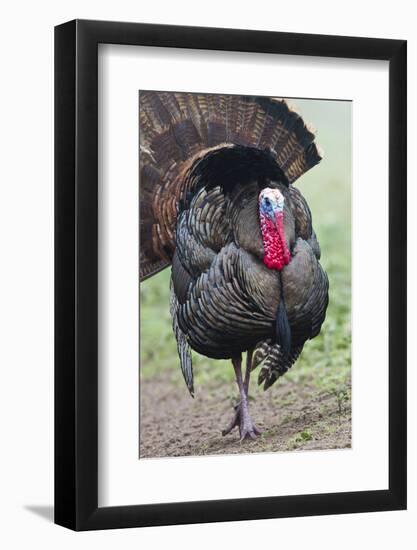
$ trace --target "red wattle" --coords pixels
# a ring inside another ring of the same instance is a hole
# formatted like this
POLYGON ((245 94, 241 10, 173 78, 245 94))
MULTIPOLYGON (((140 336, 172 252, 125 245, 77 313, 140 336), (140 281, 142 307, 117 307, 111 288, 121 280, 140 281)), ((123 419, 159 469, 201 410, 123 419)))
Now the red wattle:
POLYGON ((276 216, 276 226, 273 221, 265 215, 261 214, 260 218, 264 249, 264 264, 270 269, 275 269, 280 270, 290 262, 290 253, 286 244, 285 233, 283 222, 283 213, 279 212, 276 216))

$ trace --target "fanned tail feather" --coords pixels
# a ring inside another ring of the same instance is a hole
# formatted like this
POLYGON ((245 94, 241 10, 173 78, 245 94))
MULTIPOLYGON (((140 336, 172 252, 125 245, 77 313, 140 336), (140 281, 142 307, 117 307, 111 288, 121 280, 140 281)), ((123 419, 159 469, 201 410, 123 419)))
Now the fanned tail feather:
POLYGON ((314 140, 314 133, 308 129, 300 116, 283 100, 262 97, 170 92, 140 91, 139 97, 140 143, 140 276, 141 281, 167 266, 171 261, 175 246, 174 238, 178 201, 182 200, 186 191, 183 174, 196 155, 201 155, 204 150, 224 144, 232 144, 269 151, 290 184, 320 161, 321 157, 314 140))

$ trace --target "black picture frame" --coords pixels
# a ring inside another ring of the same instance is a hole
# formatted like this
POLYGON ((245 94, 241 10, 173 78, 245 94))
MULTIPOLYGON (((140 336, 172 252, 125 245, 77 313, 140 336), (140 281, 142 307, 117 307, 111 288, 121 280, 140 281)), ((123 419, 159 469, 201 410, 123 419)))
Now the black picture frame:
POLYGON ((332 514, 406 509, 406 40, 396 40, 210 28, 204 28, 96 21, 76 20, 55 27, 55 523, 76 530, 85 530, 332 514), (389 60, 389 489, 328 494, 318 494, 112 507, 98 507, 98 351, 97 347, 98 323, 98 249, 98 46, 102 43, 280 54, 380 60, 389 60))

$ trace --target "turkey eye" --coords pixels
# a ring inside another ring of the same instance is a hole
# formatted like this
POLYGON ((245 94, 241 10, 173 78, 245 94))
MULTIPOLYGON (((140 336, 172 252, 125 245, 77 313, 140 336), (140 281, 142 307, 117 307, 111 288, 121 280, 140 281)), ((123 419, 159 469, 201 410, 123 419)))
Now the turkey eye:
POLYGON ((270 206, 270 200, 267 198, 265 198, 265 204, 266 206, 270 206))

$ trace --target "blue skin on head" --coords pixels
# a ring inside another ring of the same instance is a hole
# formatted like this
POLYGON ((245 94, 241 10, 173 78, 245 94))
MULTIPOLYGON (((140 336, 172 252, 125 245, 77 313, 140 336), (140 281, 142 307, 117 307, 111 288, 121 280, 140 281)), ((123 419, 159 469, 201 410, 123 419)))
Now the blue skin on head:
POLYGON ((283 211, 284 207, 284 198, 281 193, 277 190, 270 190, 268 189, 265 193, 265 189, 261 194, 259 203, 260 213, 266 216, 275 223, 277 214, 283 211))

